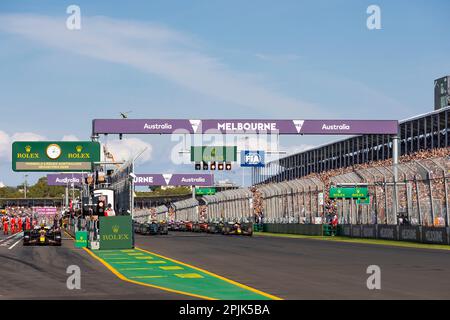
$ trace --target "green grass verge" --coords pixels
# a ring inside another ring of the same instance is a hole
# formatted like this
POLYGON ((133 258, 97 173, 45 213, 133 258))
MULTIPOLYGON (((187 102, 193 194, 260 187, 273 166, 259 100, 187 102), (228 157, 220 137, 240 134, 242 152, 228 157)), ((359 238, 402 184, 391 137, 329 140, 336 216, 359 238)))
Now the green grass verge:
POLYGON ((445 250, 450 251, 450 246, 448 245, 428 244, 409 242, 389 240, 373 239, 354 238, 338 236, 333 237, 329 236, 312 236, 306 235, 286 234, 276 233, 258 232, 254 232, 254 235, 258 236, 279 237, 301 239, 309 239, 325 241, 329 241, 349 243, 354 243, 367 244, 388 246, 392 246, 409 248, 430 249, 441 250, 445 250))

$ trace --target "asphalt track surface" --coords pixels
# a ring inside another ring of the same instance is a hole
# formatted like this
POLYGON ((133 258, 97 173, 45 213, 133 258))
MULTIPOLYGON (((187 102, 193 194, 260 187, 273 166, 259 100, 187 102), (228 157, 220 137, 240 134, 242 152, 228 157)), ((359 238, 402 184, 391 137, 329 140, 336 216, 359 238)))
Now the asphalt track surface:
MULTIPOLYGON (((136 236, 136 246, 201 268, 257 289, 285 299, 450 299, 450 251, 407 248, 289 238, 229 236, 173 232, 166 236, 136 236), (369 291, 365 285, 368 277, 366 270, 369 265, 378 265, 381 269, 381 290, 369 291)), ((0 238, 0 277, 2 282, 0 288, 0 299, 193 299, 186 296, 137 285, 120 280, 98 261, 82 250, 74 248, 72 240, 65 239, 62 247, 23 247, 21 243, 9 249, 16 241, 4 240, 3 234, 0 238), (70 265, 79 265, 82 275, 82 290, 68 290, 66 286, 66 268, 70 265)))
POLYGON ((9 246, 2 246, 3 234, 0 238, 0 299, 113 299, 117 300, 130 299, 150 299, 154 300, 167 299, 190 299, 192 298, 170 293, 155 289, 127 283, 119 279, 106 268, 83 250, 74 248, 73 240, 66 238, 61 247, 37 246, 23 247, 21 242, 9 251, 9 246), (81 273, 81 290, 67 290, 66 282, 69 275, 66 271, 69 265, 76 265, 80 267, 81 273))

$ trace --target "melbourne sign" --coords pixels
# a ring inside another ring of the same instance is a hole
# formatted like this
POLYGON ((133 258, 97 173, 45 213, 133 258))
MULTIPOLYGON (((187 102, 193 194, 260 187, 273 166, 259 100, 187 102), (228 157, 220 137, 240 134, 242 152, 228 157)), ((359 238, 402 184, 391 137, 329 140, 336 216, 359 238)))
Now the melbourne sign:
POLYGON ((119 249, 130 249, 133 247, 132 232, 132 221, 130 216, 117 216, 113 217, 99 217, 100 237, 100 250, 119 249))
POLYGON ((63 173, 59 174, 47 174, 47 184, 50 186, 71 186, 72 184, 75 186, 80 186, 84 183, 83 182, 84 175, 80 173, 63 173))
POLYGON ((296 135, 310 134, 325 135, 323 134, 338 135, 381 134, 398 134, 398 120, 305 120, 301 119, 283 120, 245 119, 201 120, 179 119, 97 119, 93 121, 93 134, 166 134, 179 133, 202 134, 208 133, 212 134, 216 133, 231 134, 247 134, 251 133, 260 134, 292 134, 296 135))
POLYGON ((12 167, 13 171, 27 171, 31 172, 40 171, 48 172, 69 171, 91 171, 93 162, 100 162, 100 144, 97 142, 14 142, 12 146, 12 167))
POLYGON ((265 163, 265 152, 263 151, 254 151, 245 150, 241 151, 241 167, 263 167, 265 166, 264 161, 265 163))
POLYGON ((210 186, 214 185, 214 174, 136 174, 134 181, 135 186, 210 186))
POLYGON ((356 188, 347 187, 345 188, 338 188, 332 187, 331 189, 330 187, 329 197, 332 199, 338 198, 351 199, 364 199, 368 198, 368 190, 366 187, 356 188))
POLYGON ((192 146, 190 151, 191 155, 191 162, 199 162, 203 161, 208 162, 232 162, 237 161, 237 147, 235 146, 227 147, 229 146, 202 146, 200 147, 192 146))

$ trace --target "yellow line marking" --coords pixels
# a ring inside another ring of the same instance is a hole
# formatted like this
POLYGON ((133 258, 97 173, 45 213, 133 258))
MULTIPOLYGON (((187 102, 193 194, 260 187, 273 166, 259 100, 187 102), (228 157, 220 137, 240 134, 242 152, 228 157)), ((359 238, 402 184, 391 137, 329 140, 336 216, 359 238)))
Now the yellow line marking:
POLYGON ((178 266, 167 266, 165 267, 159 267, 160 269, 165 270, 183 270, 183 268, 178 266))
POLYGON ((127 253, 128 256, 142 256, 145 254, 141 253, 127 253))
POLYGON ((143 256, 141 257, 135 257, 136 259, 143 260, 150 260, 154 258, 149 256, 147 257, 143 256))
POLYGON ((145 270, 153 270, 153 268, 147 268, 144 267, 140 268, 121 268, 117 270, 126 271, 130 271, 145 270))
POLYGON ((130 278, 135 279, 145 279, 160 278, 165 278, 168 276, 135 276, 130 278))
POLYGON ((114 274, 120 279, 127 282, 143 286, 154 288, 173 293, 190 296, 193 297, 208 300, 217 300, 217 299, 205 296, 198 295, 181 291, 171 289, 159 286, 149 284, 131 280, 125 277, 120 273, 104 260, 97 256, 88 249, 87 248, 83 248, 86 252, 100 262, 105 266, 114 274))
POLYGON ((283 299, 267 293, 261 291, 243 284, 237 282, 226 278, 216 274, 200 268, 169 258, 162 255, 151 252, 137 247, 134 248, 137 250, 139 250, 164 259, 171 261, 178 264, 186 266, 195 270, 197 270, 204 273, 222 280, 229 283, 250 291, 261 295, 274 300, 283 300, 283 299))
POLYGON ((140 262, 130 261, 120 261, 118 262, 113 262, 116 264, 136 264, 140 262))
POLYGON ((151 264, 165 264, 168 262, 164 261, 158 260, 160 261, 146 261, 146 263, 151 264))
POLYGON ((194 279, 201 278, 205 278, 201 275, 196 273, 189 273, 185 274, 176 274, 174 275, 180 278, 194 279))
POLYGON ((126 249, 128 250, 119 250, 122 252, 128 253, 132 253, 135 251, 131 249, 126 249))
POLYGON ((109 260, 126 260, 130 258, 127 257, 112 257, 110 258, 108 257, 109 260))

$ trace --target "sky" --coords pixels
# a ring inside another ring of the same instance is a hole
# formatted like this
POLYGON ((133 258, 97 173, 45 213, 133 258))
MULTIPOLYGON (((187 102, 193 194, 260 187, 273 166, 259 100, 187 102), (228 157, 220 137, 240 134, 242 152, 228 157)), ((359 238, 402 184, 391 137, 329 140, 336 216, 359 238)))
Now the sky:
MULTIPOLYGON (((11 142, 19 140, 90 140, 92 118, 118 118, 120 112, 131 111, 129 118, 169 118, 206 119, 210 118, 315 119, 402 119, 433 110, 433 80, 450 73, 450 43, 447 39, 450 4, 449 0, 411 1, 318 0, 314 1, 286 0, 275 1, 257 0, 126 1, 0 0, 0 184, 17 185, 23 181, 24 173, 13 173, 11 169, 11 142), (69 30, 66 25, 68 5, 77 5, 81 10, 81 30, 69 30), (381 9, 381 30, 368 30, 366 22, 369 16, 366 9, 374 3, 381 9)), ((139 173, 158 173, 193 172, 193 164, 180 165, 173 158, 178 152, 179 143, 168 136, 125 136, 121 142, 111 135, 106 143, 117 158, 126 158, 147 147, 136 169, 139 173)), ((335 140, 340 137, 296 136, 280 138, 279 150, 292 153, 335 140)), ((242 183, 242 171, 236 164, 233 172, 216 177, 242 183)), ((250 182, 248 170, 243 172, 246 185, 250 182)), ((33 182, 43 174, 32 174, 29 179, 33 182)))

